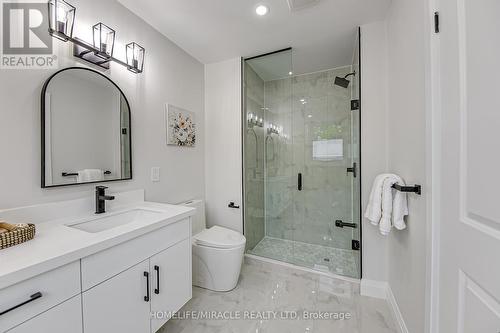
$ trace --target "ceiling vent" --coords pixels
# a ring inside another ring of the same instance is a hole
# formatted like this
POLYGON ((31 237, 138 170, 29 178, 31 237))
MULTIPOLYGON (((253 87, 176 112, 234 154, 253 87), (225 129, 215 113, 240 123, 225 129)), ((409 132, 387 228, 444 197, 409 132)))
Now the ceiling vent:
POLYGON ((287 0, 290 10, 291 11, 296 11, 310 7, 316 5, 321 0, 287 0))

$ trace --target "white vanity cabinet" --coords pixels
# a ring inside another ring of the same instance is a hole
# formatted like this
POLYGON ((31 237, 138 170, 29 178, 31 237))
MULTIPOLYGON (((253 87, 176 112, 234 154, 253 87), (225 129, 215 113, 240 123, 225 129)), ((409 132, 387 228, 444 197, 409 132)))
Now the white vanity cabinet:
POLYGON ((109 332, 132 333, 154 333, 168 320, 168 315, 177 311, 192 297, 191 252, 191 226, 190 217, 159 228, 152 228, 140 236, 109 246, 73 262, 0 290, 0 333, 96 333, 109 332), (154 312, 161 313, 156 318, 154 312))
POLYGON ((7 333, 32 333, 36 332, 41 333, 82 333, 81 297, 81 295, 78 295, 33 318, 14 328, 7 333))
POLYGON ((151 332, 154 333, 166 323, 168 316, 177 311, 192 297, 191 264, 191 244, 189 239, 187 239, 157 254, 150 259, 150 270, 153 274, 152 278, 151 309, 152 313, 151 320, 151 332))
POLYGON ((84 290, 82 297, 84 324, 84 333, 118 332, 123 333, 155 333, 167 320, 164 314, 177 311, 192 297, 190 219, 181 221, 89 257, 82 259, 82 283, 84 290), (122 271, 107 280, 110 273, 118 270, 122 271), (155 319, 154 312, 161 312, 160 319, 155 319), (145 259, 139 263, 134 263, 138 258, 145 259))
POLYGON ((146 278, 143 273, 149 274, 149 260, 146 260, 87 291, 83 293, 83 301, 84 333, 91 333, 113 332, 128 333, 150 332, 150 303, 143 298, 149 293, 146 278))
MULTIPOLYGON (((80 266, 78 260, 72 263, 23 281, 4 289, 0 289, 0 332, 5 332, 29 320, 33 320, 38 323, 44 320, 35 317, 59 305, 69 299, 73 297, 81 294, 80 279, 80 266)), ((81 315, 80 305, 77 311, 72 308, 62 307, 58 311, 64 311, 64 316, 68 318, 74 318, 81 315)), ((17 330, 14 332, 25 332, 22 330, 17 330)), ((52 332, 58 332, 55 328, 52 332)), ((46 326, 50 325, 48 322, 46 326)))

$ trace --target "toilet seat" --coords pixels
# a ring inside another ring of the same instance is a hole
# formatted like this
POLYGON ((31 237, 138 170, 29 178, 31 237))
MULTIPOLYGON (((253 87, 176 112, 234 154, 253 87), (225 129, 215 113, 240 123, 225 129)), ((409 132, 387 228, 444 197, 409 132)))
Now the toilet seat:
POLYGON ((212 227, 204 230, 197 234, 193 236, 194 243, 197 245, 214 248, 223 249, 227 249, 238 248, 245 245, 246 240, 244 236, 237 232, 223 227, 217 226, 212 227))

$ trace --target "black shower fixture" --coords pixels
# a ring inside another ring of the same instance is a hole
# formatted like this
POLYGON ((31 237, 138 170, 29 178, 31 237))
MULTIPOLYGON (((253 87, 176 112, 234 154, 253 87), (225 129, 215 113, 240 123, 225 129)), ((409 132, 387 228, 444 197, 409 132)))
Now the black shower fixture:
POLYGON ((335 79, 335 85, 345 88, 348 88, 350 81, 346 79, 350 76, 352 76, 356 74, 356 72, 352 72, 354 73, 350 73, 343 77, 344 78, 337 76, 335 79))

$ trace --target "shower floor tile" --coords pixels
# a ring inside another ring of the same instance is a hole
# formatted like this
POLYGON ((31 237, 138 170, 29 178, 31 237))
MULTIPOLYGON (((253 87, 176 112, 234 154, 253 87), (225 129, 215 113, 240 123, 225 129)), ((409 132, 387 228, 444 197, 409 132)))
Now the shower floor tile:
POLYGON ((250 254, 277 260, 301 266, 355 278, 359 278, 359 270, 357 265, 359 252, 355 251, 335 248, 318 245, 268 237, 264 237, 254 248, 247 252, 250 254))

